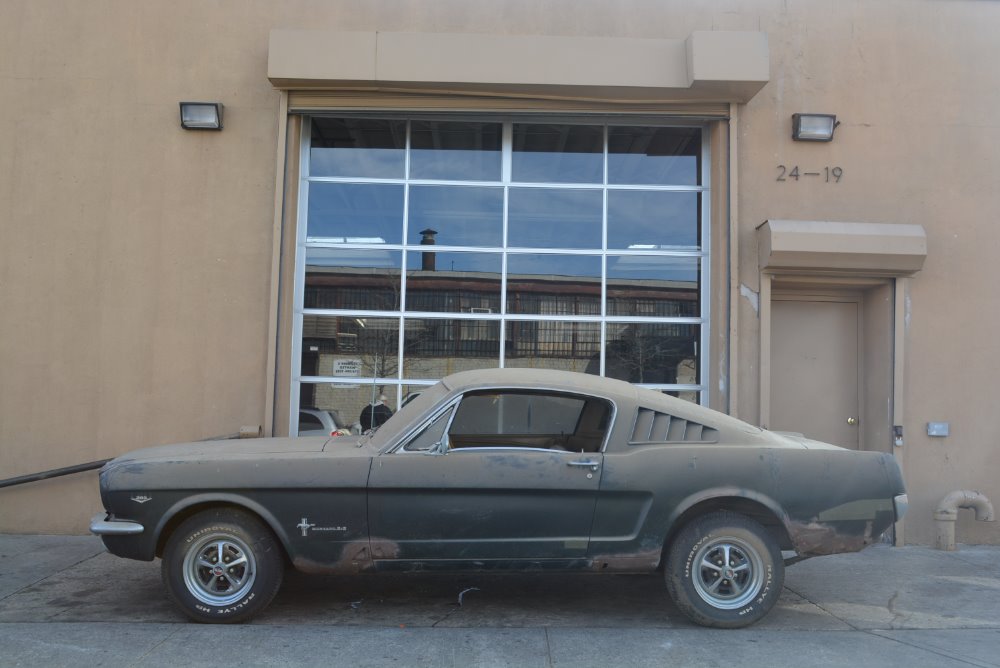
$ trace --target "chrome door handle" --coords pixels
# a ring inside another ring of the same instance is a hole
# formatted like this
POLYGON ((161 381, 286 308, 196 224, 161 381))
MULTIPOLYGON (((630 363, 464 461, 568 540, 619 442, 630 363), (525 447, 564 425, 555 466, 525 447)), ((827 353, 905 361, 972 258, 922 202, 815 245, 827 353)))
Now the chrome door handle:
POLYGON ((592 461, 573 461, 567 462, 567 465, 573 467, 589 467, 592 471, 596 472, 599 467, 599 463, 592 461))

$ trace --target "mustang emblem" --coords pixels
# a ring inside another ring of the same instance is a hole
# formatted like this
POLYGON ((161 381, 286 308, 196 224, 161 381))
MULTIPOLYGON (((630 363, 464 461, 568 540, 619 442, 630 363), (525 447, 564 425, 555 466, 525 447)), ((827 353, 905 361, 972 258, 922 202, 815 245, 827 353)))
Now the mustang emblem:
POLYGON ((315 526, 315 524, 309 523, 307 518, 303 517, 301 522, 297 526, 301 531, 303 537, 307 536, 307 533, 309 529, 315 526))
POLYGON ((138 495, 133 497, 132 495, 131 500, 140 504, 143 504, 147 502, 152 500, 152 497, 144 495, 138 495))

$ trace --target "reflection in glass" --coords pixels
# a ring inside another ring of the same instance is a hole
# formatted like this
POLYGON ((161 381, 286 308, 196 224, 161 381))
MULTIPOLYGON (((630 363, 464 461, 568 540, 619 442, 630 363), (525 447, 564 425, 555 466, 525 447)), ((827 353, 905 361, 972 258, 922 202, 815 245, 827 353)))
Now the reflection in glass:
POLYGON ((514 123, 513 131, 512 178, 515 182, 588 183, 602 183, 604 166, 604 131, 602 126, 537 124, 528 124, 514 123))
POLYGON ((670 257, 642 255, 607 256, 607 314, 613 316, 699 317, 699 299, 700 259, 696 257, 670 257))
POLYGON ((345 309, 391 311, 399 310, 401 287, 401 251, 382 250, 378 249, 362 250, 331 248, 306 248, 305 286, 303 307, 309 309, 345 309))
POLYGON ((512 247, 531 248, 602 248, 603 195, 601 190, 552 189, 548 188, 511 188, 509 192, 508 217, 508 245, 512 247))
POLYGON ((508 321, 506 326, 505 367, 544 368, 598 374, 600 366, 600 323, 593 322, 543 321, 508 321))
POLYGON ((315 430, 315 420, 328 425, 332 422, 339 428, 355 434, 361 433, 360 417, 362 409, 378 400, 379 396, 385 395, 387 399, 386 404, 394 413, 397 408, 397 384, 352 383, 302 382, 300 386, 300 394, 299 435, 320 435, 316 433, 303 433, 302 426, 310 426, 315 430))
POLYGON ((301 375, 350 378, 396 377, 398 369, 398 346, 400 319, 340 316, 303 315, 301 375))
POLYGON ((322 241, 340 243, 401 243, 404 200, 403 186, 388 184, 360 184, 312 182, 309 187, 307 237, 309 241, 322 241))
POLYGON ((507 313, 599 315, 601 294, 601 258, 596 256, 542 254, 510 254, 508 258, 507 313))
POLYGON ((359 118, 335 118, 313 117, 312 122, 309 175, 323 177, 377 178, 403 178, 405 165, 406 121, 359 118))
POLYGON ((471 319, 419 319, 407 318, 404 337, 404 361, 403 378, 436 379, 464 370, 494 368, 499 367, 499 321, 471 319))
POLYGON ((698 341, 700 326, 692 324, 656 323, 607 323, 606 328, 605 375, 633 383, 664 384, 698 384, 698 341))
POLYGON ((697 128, 610 127, 608 139, 608 182, 612 184, 655 185, 700 185, 701 130, 697 128))
POLYGON ((437 121, 411 121, 411 134, 410 178, 420 179, 500 181, 502 127, 500 123, 437 121))
POLYGON ((682 247, 697 248, 700 243, 699 193, 693 192, 643 191, 635 190, 608 190, 608 248, 642 250, 647 250, 682 247))
POLYGON ((501 255, 497 253, 480 253, 413 251, 407 253, 406 310, 412 311, 483 313, 500 313, 501 265, 501 255))
POLYGON ((411 186, 409 196, 408 242, 412 244, 425 243, 456 246, 501 246, 503 231, 503 189, 498 187, 444 186, 411 186))

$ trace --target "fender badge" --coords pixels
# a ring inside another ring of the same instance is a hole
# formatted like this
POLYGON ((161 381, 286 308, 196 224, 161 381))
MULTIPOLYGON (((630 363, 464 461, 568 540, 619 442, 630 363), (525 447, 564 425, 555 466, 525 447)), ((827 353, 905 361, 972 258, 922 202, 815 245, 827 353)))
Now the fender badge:
POLYGON ((143 504, 147 502, 152 500, 152 497, 144 495, 131 496, 131 500, 140 504, 143 504))
POLYGON ((310 529, 320 532, 330 531, 335 532, 347 532, 347 526, 328 526, 322 527, 308 521, 308 517, 303 517, 301 522, 295 527, 301 530, 303 538, 307 536, 310 529))

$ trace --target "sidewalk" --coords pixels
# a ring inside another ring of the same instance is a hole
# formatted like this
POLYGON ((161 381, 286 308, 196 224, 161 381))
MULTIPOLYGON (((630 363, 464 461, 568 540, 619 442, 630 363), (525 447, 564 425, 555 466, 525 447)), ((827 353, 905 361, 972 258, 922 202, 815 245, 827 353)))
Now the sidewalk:
POLYGON ((710 630, 691 625, 672 607, 659 576, 424 574, 347 577, 311 577, 289 572, 281 592, 267 611, 247 625, 227 626, 188 624, 166 600, 159 578, 159 564, 122 560, 107 554, 95 537, 0 535, 0 666, 189 666, 226 664, 356 666, 726 666, 1000 666, 1000 547, 962 546, 953 554, 920 547, 895 548, 876 546, 857 554, 816 558, 788 567, 785 590, 776 608, 759 624, 740 631, 710 630))

